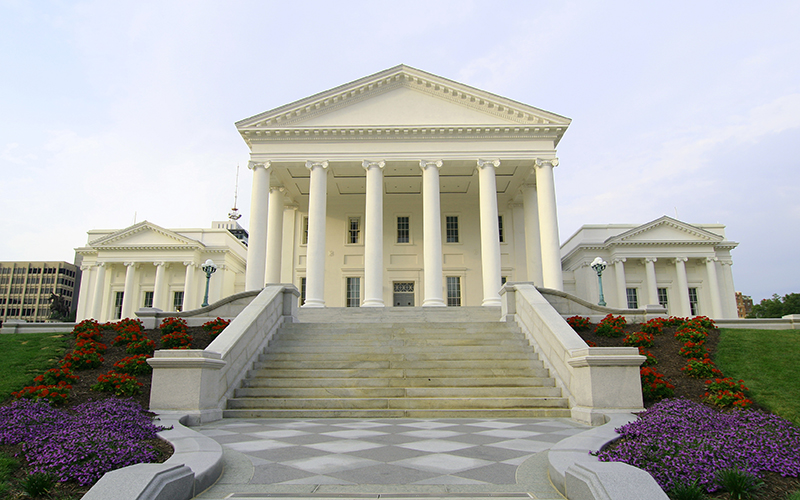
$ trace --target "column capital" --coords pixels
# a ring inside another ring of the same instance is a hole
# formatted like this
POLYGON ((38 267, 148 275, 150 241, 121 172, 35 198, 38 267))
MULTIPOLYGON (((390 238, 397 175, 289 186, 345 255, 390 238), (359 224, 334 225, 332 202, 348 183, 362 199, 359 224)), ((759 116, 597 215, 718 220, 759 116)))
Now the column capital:
POLYGON ((716 257, 706 257, 705 260, 706 263, 715 262, 719 261, 720 260, 716 257))
POLYGON ((107 263, 105 262, 96 262, 94 265, 99 268, 100 267, 108 267, 107 263))
POLYGON ((269 189, 270 193, 274 192, 272 191, 284 192, 285 190, 286 189, 282 186, 271 186, 269 189))
POLYGON ((265 169, 269 169, 271 165, 270 161, 261 162, 249 161, 248 164, 247 168, 255 171, 257 168, 262 167, 265 169))
POLYGON ((86 263, 81 265, 80 268, 82 271, 86 271, 92 268, 93 267, 95 267, 95 264, 86 263))
POLYGON ((676 264, 679 262, 683 262, 684 263, 688 261, 688 258, 686 257, 676 257, 673 259, 676 264))
POLYGON ((428 161, 430 160, 420 160, 420 167, 423 171, 427 168, 433 166, 438 167, 436 168, 441 168, 443 164, 442 160, 428 161))
POLYGON ((140 264, 137 262, 123 262, 124 266, 129 267, 129 268, 132 267, 135 269, 140 264))
POLYGON ((509 202, 507 205, 507 207, 512 209, 519 208, 523 208, 524 206, 524 204, 519 202, 509 202))
POLYGON ((159 267, 166 266, 166 262, 162 261, 157 261, 153 262, 153 264, 154 266, 159 267))
POLYGON ((627 258, 623 257, 615 257, 612 261, 613 264, 621 263, 625 263, 627 260, 627 258))
POLYGON ((720 265, 727 266, 732 266, 733 264, 732 260, 728 261, 723 260, 719 260, 720 265))
POLYGON ((492 166, 496 168, 500 166, 500 161, 499 159, 487 160, 482 159, 478 159, 477 162, 477 166, 480 170, 481 169, 488 166, 492 166))
POLYGON ((187 267, 196 267, 199 265, 193 261, 184 261, 183 264, 184 265, 187 267))
POLYGON ((556 158, 549 159, 543 158, 535 158, 534 160, 535 166, 539 167, 550 166, 554 168, 559 165, 559 160, 556 158))
POLYGON ((320 167, 324 169, 327 169, 329 165, 329 161, 314 162, 316 161, 306 161, 305 165, 307 169, 311 170, 315 167, 320 167))
POLYGON ((647 257, 642 259, 642 262, 646 264, 649 263, 653 263, 657 262, 658 259, 655 257, 647 257))
POLYGON ((368 171, 371 167, 376 167, 382 170, 385 166, 385 161, 382 160, 378 161, 363 160, 362 165, 364 169, 368 171))

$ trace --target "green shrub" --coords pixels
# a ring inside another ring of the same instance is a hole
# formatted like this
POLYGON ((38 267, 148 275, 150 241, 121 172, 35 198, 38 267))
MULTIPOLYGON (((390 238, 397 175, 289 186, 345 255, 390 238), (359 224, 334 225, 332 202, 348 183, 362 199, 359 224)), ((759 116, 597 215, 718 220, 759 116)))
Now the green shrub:
POLYGON ((602 336, 613 337, 620 337, 624 335, 624 327, 626 326, 627 322, 624 316, 618 316, 616 317, 609 313, 597 326, 595 329, 595 334, 602 336))

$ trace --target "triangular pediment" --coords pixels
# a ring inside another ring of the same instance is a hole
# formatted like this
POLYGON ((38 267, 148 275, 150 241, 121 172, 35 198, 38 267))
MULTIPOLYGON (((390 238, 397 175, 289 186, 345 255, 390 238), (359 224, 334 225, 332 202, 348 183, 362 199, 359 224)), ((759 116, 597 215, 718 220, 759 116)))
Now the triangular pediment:
POLYGON ((96 249, 135 248, 199 248, 204 246, 202 243, 146 221, 137 224, 102 237, 90 242, 90 246, 96 249))
POLYGON ((610 238, 605 243, 609 245, 618 244, 648 244, 669 242, 673 244, 680 243, 708 243, 713 244, 723 241, 723 237, 711 232, 666 216, 663 217, 610 238))
POLYGON ((558 129, 562 133, 570 123, 570 119, 404 65, 400 65, 384 71, 237 122, 236 126, 244 136, 247 131, 297 128, 302 129, 362 127, 377 128, 453 126, 469 127, 490 126, 509 127, 532 126, 558 129))

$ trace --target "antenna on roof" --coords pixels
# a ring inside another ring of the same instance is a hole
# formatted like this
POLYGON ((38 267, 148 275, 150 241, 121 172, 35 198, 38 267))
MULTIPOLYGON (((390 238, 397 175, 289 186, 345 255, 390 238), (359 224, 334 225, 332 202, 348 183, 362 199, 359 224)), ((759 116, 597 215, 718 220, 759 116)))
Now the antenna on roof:
POLYGON ((238 201, 238 183, 239 169, 239 165, 237 164, 236 178, 235 189, 234 202, 234 206, 231 210, 228 215, 229 219, 233 221, 236 221, 241 218, 242 215, 238 213, 237 203, 238 201))

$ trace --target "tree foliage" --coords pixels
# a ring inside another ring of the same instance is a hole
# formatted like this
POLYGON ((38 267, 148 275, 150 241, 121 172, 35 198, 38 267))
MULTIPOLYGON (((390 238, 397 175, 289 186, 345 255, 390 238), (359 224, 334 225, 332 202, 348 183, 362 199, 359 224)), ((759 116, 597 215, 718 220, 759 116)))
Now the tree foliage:
POLYGON ((781 297, 777 294, 773 294, 773 297, 769 299, 763 299, 760 303, 753 306, 752 311, 748 316, 750 318, 779 318, 785 315, 792 314, 800 314, 800 293, 791 293, 781 297))

